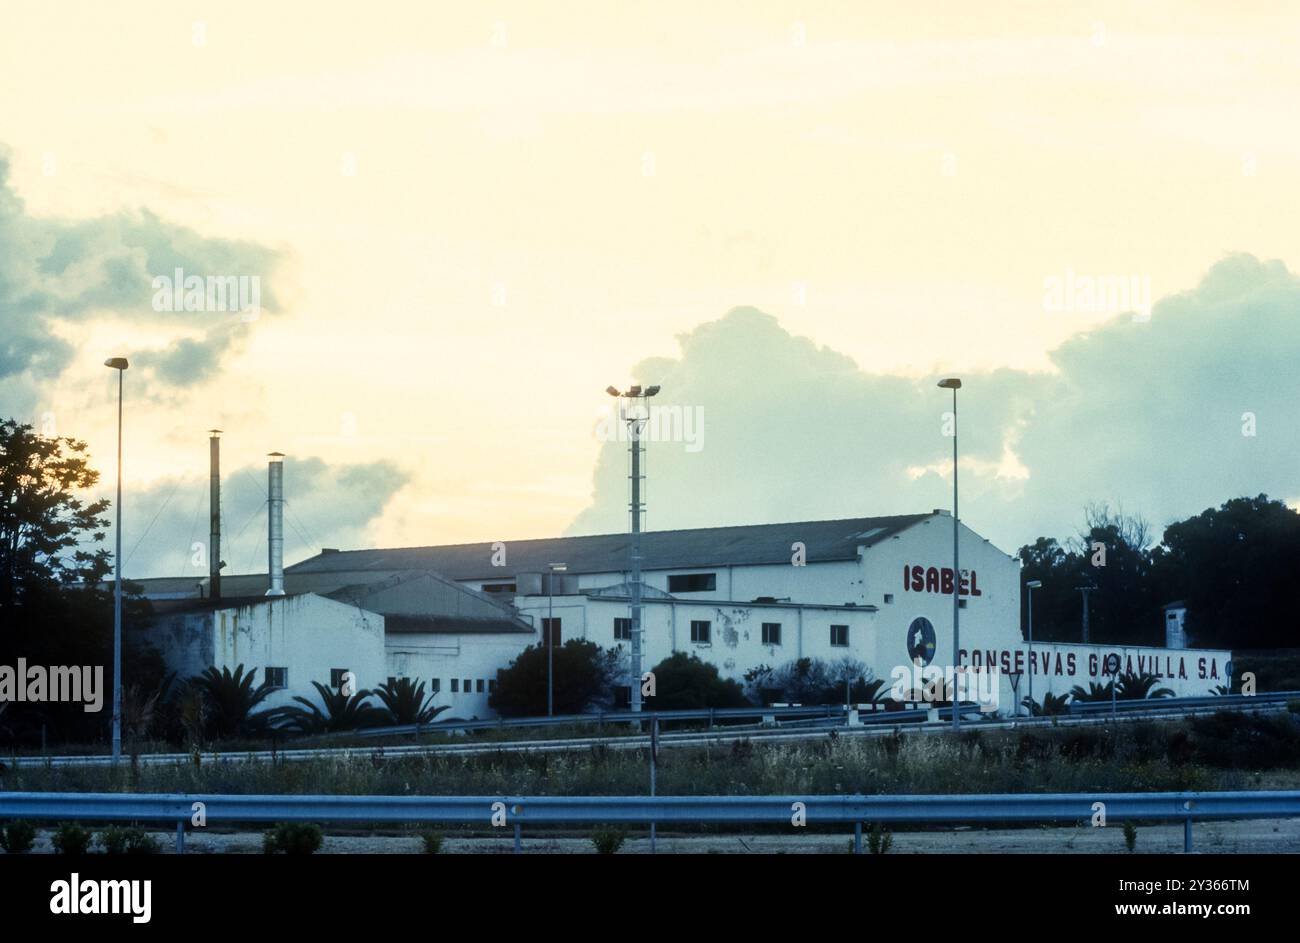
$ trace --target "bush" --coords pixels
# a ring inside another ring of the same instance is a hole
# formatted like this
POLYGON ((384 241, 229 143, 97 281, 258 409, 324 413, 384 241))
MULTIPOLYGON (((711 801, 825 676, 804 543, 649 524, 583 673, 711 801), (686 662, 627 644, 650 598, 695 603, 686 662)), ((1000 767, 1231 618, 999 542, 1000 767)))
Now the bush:
POLYGON ((109 826, 99 833, 98 841, 106 854, 114 855, 125 854, 159 854, 161 849, 158 841, 139 828, 125 828, 118 826, 109 826))
POLYGON ((1267 769, 1293 766, 1300 762, 1300 719, 1290 714, 1268 715, 1229 711, 1221 711, 1211 715, 1191 718, 1191 737, 1195 755, 1201 763, 1218 768, 1267 769))
POLYGON ((425 829, 421 834, 423 845, 424 854, 437 854, 441 852, 444 842, 444 836, 439 832, 429 829, 425 829))
POLYGON ((1133 853, 1135 850, 1137 835, 1137 827, 1131 822, 1125 821, 1123 828, 1123 834, 1126 847, 1129 853, 1133 853))
POLYGON ((618 852, 626 838, 626 834, 623 830, 606 826, 602 826, 595 831, 591 840, 598 854, 614 854, 618 852))
POLYGON ((60 823, 51 839, 55 852, 66 855, 81 855, 87 853, 92 839, 92 833, 87 829, 76 823, 60 823))
POLYGON ((0 831, 0 846, 7 854, 22 854, 30 851, 34 845, 37 831, 29 822, 18 820, 8 822, 0 831))
POLYGON ((263 851, 267 854, 282 853, 292 855, 310 855, 319 850, 323 843, 323 832, 320 826, 310 823, 287 822, 278 824, 264 834, 263 851))
POLYGON ((711 708, 747 707, 751 705, 740 684, 732 680, 721 678, 717 666, 701 661, 697 656, 678 651, 652 668, 655 686, 655 696, 647 702, 647 709, 660 710, 681 710, 711 708))
MULTIPOLYGON (((582 713, 592 707, 611 704, 614 685, 623 683, 619 649, 603 649, 586 639, 570 639, 552 649, 554 713, 558 715, 582 713)), ((527 647, 506 669, 498 672, 496 691, 489 696, 489 706, 505 717, 540 716, 547 713, 547 650, 544 644, 527 647)))

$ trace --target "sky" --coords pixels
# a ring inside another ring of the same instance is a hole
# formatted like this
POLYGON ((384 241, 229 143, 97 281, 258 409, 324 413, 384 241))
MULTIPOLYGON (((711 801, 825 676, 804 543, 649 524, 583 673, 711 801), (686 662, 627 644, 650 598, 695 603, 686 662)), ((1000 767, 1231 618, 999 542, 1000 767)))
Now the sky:
POLYGON ((0 414, 88 442, 110 490, 116 437, 116 380, 102 360, 126 355, 124 557, 127 576, 204 574, 194 549, 206 535, 207 429, 223 429, 225 559, 234 573, 263 565, 265 453, 286 452, 288 560, 320 548, 467 542, 617 530, 627 526, 626 444, 610 434, 608 386, 658 383, 671 428, 647 447, 649 529, 922 511, 951 504, 951 403, 935 380, 959 374, 962 518, 1008 552, 1040 535, 1069 536, 1089 502, 1105 501, 1162 526, 1243 493, 1300 501, 1294 364, 1300 361, 1300 256, 1296 46, 1300 14, 1273 3, 938 3, 528 4, 85 3, 9 0, 0 51, 0 414), (154 280, 177 270, 256 284, 256 307, 241 312, 172 303, 154 280))

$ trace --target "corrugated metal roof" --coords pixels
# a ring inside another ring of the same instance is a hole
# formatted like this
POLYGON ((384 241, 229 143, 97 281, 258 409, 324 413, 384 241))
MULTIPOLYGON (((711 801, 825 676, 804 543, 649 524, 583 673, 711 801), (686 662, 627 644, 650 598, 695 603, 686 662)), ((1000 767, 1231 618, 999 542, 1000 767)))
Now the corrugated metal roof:
MULTIPOLYGON (((873 546, 934 514, 920 514, 645 532, 642 536, 643 568, 652 570, 787 563, 791 560, 793 542, 803 542, 808 563, 855 559, 858 546, 873 546)), ((512 578, 520 573, 544 572, 551 563, 564 562, 570 574, 620 572, 629 569, 630 535, 614 534, 506 541, 504 566, 493 566, 493 542, 438 546, 325 552, 287 568, 287 575, 336 572, 359 573, 370 571, 391 572, 414 569, 430 570, 452 580, 512 578)))

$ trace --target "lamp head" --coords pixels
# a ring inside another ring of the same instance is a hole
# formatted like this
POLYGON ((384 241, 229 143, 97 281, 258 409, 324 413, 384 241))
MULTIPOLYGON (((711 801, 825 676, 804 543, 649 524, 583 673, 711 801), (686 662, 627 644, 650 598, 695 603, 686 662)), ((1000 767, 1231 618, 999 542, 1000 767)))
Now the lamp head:
POLYGON ((942 379, 938 384, 938 388, 951 389, 955 390, 961 388, 962 382, 958 377, 942 379))
POLYGON ((1025 584, 1027 588, 1032 589, 1036 589, 1041 588, 1042 584, 1041 580, 1031 580, 1025 584))
POLYGON ((110 368, 119 370, 119 371, 127 369, 129 365, 127 358, 117 357, 107 359, 104 363, 104 365, 110 368))

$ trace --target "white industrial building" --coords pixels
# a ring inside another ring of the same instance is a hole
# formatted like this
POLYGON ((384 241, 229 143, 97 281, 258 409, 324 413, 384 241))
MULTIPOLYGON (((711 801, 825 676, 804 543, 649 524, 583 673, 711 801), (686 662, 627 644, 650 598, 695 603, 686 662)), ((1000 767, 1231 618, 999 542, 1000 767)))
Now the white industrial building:
MULTIPOLYGON (((618 534, 393 549, 327 550, 276 574, 221 577, 222 599, 212 599, 209 580, 140 580, 160 615, 132 637, 156 645, 175 668, 192 673, 206 662, 272 669, 290 694, 311 695, 311 681, 328 681, 339 670, 352 670, 363 689, 402 676, 423 680, 453 717, 485 717, 497 673, 542 636, 543 620, 553 616, 556 639, 585 638, 605 647, 630 646, 630 535, 618 534), (277 584, 287 597, 255 598, 277 584)), ((759 664, 775 667, 798 658, 855 659, 881 679, 914 666, 952 666, 952 517, 940 510, 914 515, 647 532, 642 535, 643 666, 647 670, 674 652, 688 651, 737 681, 759 664)), ((1122 671, 1152 672, 1179 695, 1203 694, 1228 681, 1229 651, 1052 644, 1034 646, 1032 657, 1019 629, 1020 563, 962 524, 960 529, 962 666, 996 669, 1001 714, 1027 693, 1027 673, 1034 672, 1034 698, 1105 680, 1105 655, 1119 654, 1122 671)))

